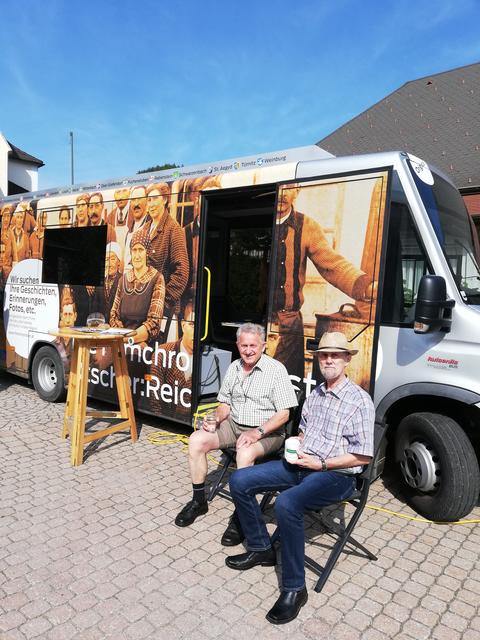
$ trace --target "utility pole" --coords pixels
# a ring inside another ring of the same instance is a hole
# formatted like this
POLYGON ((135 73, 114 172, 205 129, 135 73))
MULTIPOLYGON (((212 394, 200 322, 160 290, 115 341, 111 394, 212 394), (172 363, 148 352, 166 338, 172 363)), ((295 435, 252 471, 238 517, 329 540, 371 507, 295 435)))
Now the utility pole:
POLYGON ((71 156, 71 183, 73 186, 74 182, 74 156, 73 135, 73 131, 70 131, 70 136, 71 156))

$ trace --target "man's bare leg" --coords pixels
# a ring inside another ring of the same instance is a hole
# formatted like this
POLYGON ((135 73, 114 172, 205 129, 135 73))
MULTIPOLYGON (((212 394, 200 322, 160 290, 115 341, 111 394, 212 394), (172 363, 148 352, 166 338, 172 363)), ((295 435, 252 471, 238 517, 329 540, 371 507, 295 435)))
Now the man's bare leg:
POLYGON ((250 466, 253 466, 256 460, 264 456, 264 450, 259 441, 250 445, 239 448, 236 452, 236 464, 237 468, 242 468, 250 466))
POLYGON ((204 483, 208 471, 207 454, 211 451, 220 448, 218 435, 216 432, 212 433, 202 430, 197 430, 189 438, 188 452, 190 472, 193 484, 204 483))
POLYGON ((189 439, 188 452, 190 472, 192 480, 193 496, 191 501, 180 511, 175 520, 176 525, 182 527, 188 526, 193 523, 198 516, 207 513, 208 509, 208 504, 205 493, 205 479, 208 471, 207 454, 211 451, 219 448, 219 439, 216 432, 212 433, 201 429, 193 433, 189 439))

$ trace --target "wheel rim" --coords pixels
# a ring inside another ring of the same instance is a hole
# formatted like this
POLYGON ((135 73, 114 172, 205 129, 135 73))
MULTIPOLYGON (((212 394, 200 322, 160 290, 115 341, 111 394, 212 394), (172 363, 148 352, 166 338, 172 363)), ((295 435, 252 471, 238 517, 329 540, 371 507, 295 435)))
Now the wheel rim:
POLYGON ((44 391, 48 393, 53 391, 57 385, 57 374, 55 364, 52 358, 48 357, 44 357, 39 363, 37 371, 38 381, 41 387, 44 391))
POLYGON ((433 448, 429 443, 419 441, 415 441, 405 446, 400 464, 403 476, 408 485, 418 490, 425 492, 430 492, 438 489, 440 482, 440 467, 437 454, 433 448))

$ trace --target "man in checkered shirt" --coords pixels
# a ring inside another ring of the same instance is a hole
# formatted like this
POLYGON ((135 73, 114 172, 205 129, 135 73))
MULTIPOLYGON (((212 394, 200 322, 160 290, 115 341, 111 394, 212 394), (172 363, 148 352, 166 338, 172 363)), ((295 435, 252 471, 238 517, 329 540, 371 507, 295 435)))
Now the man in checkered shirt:
POLYGON ((258 565, 271 566, 276 565, 276 557, 255 494, 272 490, 281 492, 274 505, 280 534, 282 561, 282 587, 280 595, 267 617, 272 624, 283 624, 293 620, 307 600, 304 565, 304 512, 309 509, 319 509, 347 498, 352 494, 355 486, 355 475, 372 459, 375 413, 373 403, 369 395, 345 375, 345 368, 357 350, 351 348, 343 333, 333 332, 322 335, 317 353, 321 372, 326 382, 315 388, 304 404, 299 431, 300 449, 295 463, 277 460, 253 467, 237 470, 230 479, 230 488, 242 529, 245 533, 247 552, 226 558, 226 565, 233 569, 246 570, 258 565))
MULTIPOLYGON (((289 417, 289 409, 297 405, 295 392, 284 365, 265 354, 265 330, 259 325, 247 323, 238 328, 237 335, 237 347, 241 357, 229 366, 217 397, 219 404, 215 412, 215 424, 213 429, 205 418, 201 429, 194 432, 189 439, 189 462, 193 488, 193 497, 176 517, 175 524, 180 527, 189 526, 199 516, 209 511, 205 493, 205 480, 208 469, 207 454, 212 450, 236 446, 236 468, 250 467, 258 459, 281 448, 284 441, 284 426, 289 417)), ((221 541, 226 546, 238 545, 244 538, 235 514, 230 521, 221 541)))

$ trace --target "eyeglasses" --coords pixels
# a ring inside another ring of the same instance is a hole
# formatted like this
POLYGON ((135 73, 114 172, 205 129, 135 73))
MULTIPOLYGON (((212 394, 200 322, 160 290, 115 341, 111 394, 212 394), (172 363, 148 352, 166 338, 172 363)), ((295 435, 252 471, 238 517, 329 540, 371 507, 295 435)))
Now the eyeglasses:
POLYGON ((344 355, 348 353, 345 351, 343 352, 318 352, 318 357, 321 359, 330 359, 328 358, 335 359, 343 359, 344 355))

